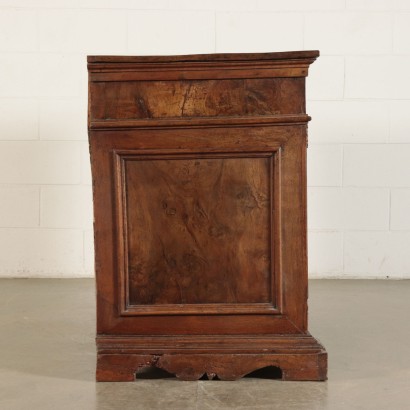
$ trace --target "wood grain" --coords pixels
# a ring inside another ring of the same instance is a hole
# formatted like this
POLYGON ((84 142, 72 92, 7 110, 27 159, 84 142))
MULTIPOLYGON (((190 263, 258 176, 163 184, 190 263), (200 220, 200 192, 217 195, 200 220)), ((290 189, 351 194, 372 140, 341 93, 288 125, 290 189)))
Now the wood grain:
POLYGON ((244 116, 286 114, 298 114, 304 112, 304 78, 266 78, 258 79, 195 80, 187 81, 137 81, 115 82, 95 82, 90 85, 90 93, 100 97, 91 99, 90 111, 92 120, 101 119, 133 119, 190 117, 244 116), (288 94, 292 94, 298 98, 289 99, 288 94))
MULTIPOLYGON (((227 62, 250 62, 253 64, 271 60, 274 61, 280 60, 289 61, 300 59, 316 59, 319 55, 319 51, 315 50, 304 50, 300 51, 280 52, 252 53, 228 53, 204 54, 155 56, 114 56, 110 55, 102 56, 87 56, 87 62, 91 64, 97 63, 95 70, 99 70, 103 63, 115 63, 117 66, 128 63, 143 63, 147 64, 156 63, 192 62, 207 62, 214 63, 220 61, 227 62)), ((93 69, 90 65, 89 70, 93 69)))
POLYGON ((224 303, 261 303, 270 301, 271 256, 270 233, 270 193, 271 157, 260 158, 231 158, 207 156, 194 159, 177 156, 172 159, 128 159, 125 164, 125 184, 127 188, 128 263, 130 304, 163 304, 224 303))

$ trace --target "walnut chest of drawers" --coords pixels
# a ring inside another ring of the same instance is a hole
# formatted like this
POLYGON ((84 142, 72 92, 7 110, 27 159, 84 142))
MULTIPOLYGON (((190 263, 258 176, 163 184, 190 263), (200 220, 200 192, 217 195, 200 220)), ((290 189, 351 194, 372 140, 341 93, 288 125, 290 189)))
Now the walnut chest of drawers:
POLYGON ((311 119, 305 114, 305 81, 309 66, 320 53, 316 51, 273 53, 134 57, 128 56, 89 56, 89 137, 93 179, 96 282, 97 290, 97 381, 133 381, 139 369, 150 366, 161 368, 184 380, 195 380, 203 377, 233 380, 255 370, 269 366, 280 368, 283 380, 325 380, 327 370, 327 355, 324 349, 309 333, 307 327, 307 246, 306 179, 307 122, 311 119))

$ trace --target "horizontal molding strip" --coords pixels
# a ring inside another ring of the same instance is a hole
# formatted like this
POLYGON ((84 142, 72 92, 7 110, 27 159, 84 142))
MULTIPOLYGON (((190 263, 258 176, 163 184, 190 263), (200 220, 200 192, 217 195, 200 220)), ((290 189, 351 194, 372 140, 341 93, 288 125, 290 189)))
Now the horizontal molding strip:
POLYGON ((307 77, 309 67, 319 55, 318 51, 311 51, 241 54, 213 54, 174 56, 88 56, 89 82, 95 82, 153 80, 171 81, 176 80, 201 80, 237 78, 307 77))
POLYGON ((106 82, 147 81, 161 81, 200 80, 254 78, 297 77, 306 77, 308 74, 308 65, 302 66, 265 67, 261 68, 255 67, 250 68, 242 67, 231 68, 221 67, 211 67, 206 69, 196 68, 171 68, 151 69, 143 68, 139 69, 131 68, 120 70, 118 68, 108 69, 97 72, 90 70, 89 77, 89 82, 106 82))
POLYGON ((153 351, 170 352, 221 351, 241 351, 248 352, 251 350, 270 352, 290 352, 288 353, 315 352, 322 351, 323 347, 311 335, 282 335, 278 337, 274 335, 255 335, 250 335, 178 335, 178 347, 170 347, 170 342, 174 336, 130 336, 98 335, 96 339, 99 353, 125 353, 143 351, 148 352, 153 351))
POLYGON ((265 61, 296 60, 304 60, 308 59, 314 61, 319 55, 319 50, 305 50, 301 51, 270 52, 264 53, 228 53, 206 54, 171 55, 147 55, 143 56, 103 55, 91 55, 87 56, 87 61, 90 65, 95 64, 102 64, 113 63, 117 64, 134 63, 150 64, 155 63, 204 63, 208 62, 212 63, 216 62, 233 63, 242 63, 258 61, 265 61))
POLYGON ((299 124, 305 124, 312 118, 306 114, 288 115, 257 116, 239 117, 195 117, 181 118, 151 119, 135 119, 131 120, 127 119, 111 120, 90 120, 88 130, 107 129, 152 128, 199 128, 216 127, 251 126, 257 126, 299 124))

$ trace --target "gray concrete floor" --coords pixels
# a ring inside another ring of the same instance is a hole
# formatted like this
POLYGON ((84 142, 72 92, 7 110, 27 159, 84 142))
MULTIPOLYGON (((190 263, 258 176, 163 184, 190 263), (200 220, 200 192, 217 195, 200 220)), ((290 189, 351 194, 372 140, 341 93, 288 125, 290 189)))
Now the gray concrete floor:
POLYGON ((363 409, 382 410, 410 409, 410 281, 315 280, 310 282, 310 332, 327 347, 329 355, 329 380, 325 382, 284 382, 277 380, 246 378, 236 382, 207 381, 183 382, 172 378, 157 380, 139 380, 133 383, 94 383, 95 359, 94 335, 95 319, 94 280, 89 279, 51 280, 47 279, 5 279, 0 281, 0 410, 29 409, 53 410, 76 409, 122 409, 286 409, 363 409))

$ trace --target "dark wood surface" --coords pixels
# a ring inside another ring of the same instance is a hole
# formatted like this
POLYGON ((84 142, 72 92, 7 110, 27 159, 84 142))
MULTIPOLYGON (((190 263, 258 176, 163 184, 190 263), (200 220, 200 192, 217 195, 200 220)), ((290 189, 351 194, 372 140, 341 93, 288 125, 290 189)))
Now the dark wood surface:
POLYGON ((266 303, 270 301, 270 179, 271 157, 263 156, 233 158, 232 154, 212 155, 193 158, 188 153, 187 157, 167 156, 163 158, 135 157, 125 162, 125 175, 127 222, 129 304, 133 305, 150 304, 254 303, 266 303))
POLYGON ((318 56, 316 51, 282 53, 147 57, 89 56, 89 135, 93 180, 97 293, 97 380, 133 380, 139 367, 155 365, 190 381, 207 373, 230 381, 263 366, 279 366, 286 380, 322 380, 326 378, 326 352, 307 331, 306 147, 307 141, 304 84, 309 64, 318 56))
POLYGON ((91 84, 91 94, 100 95, 100 99, 91 99, 91 110, 92 120, 105 119, 143 119, 166 118, 241 116, 288 114, 299 114, 305 112, 304 87, 304 78, 269 78, 267 79, 233 79, 211 80, 161 81, 96 82, 91 84), (288 98, 289 94, 295 95, 293 99, 288 98), (110 100, 110 104, 105 103, 110 100))
POLYGON ((112 55, 100 56, 88 56, 87 59, 88 63, 100 63, 111 62, 116 63, 141 62, 145 63, 162 62, 166 63, 175 62, 202 62, 204 61, 212 63, 220 61, 236 61, 245 62, 247 61, 258 62, 266 60, 287 60, 311 58, 316 59, 319 55, 319 51, 315 50, 304 50, 302 51, 276 52, 256 53, 228 53, 206 54, 155 56, 116 56, 112 55))

